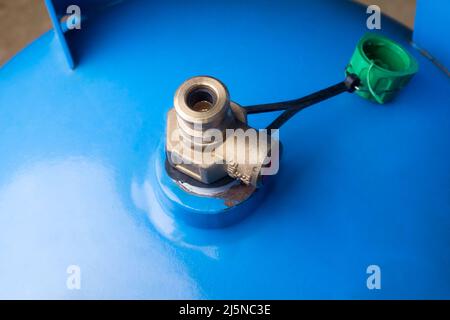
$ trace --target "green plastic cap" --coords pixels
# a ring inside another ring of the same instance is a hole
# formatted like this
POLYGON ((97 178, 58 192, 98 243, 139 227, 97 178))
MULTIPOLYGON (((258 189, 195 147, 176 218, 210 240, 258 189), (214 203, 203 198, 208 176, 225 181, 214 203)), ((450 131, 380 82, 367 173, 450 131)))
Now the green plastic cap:
POLYGON ((393 99, 396 93, 405 86, 418 70, 418 64, 414 57, 397 43, 383 36, 377 34, 369 33, 360 39, 349 64, 346 69, 346 74, 356 74, 359 78, 361 82, 356 92, 360 96, 366 99, 372 100, 382 104, 393 99))

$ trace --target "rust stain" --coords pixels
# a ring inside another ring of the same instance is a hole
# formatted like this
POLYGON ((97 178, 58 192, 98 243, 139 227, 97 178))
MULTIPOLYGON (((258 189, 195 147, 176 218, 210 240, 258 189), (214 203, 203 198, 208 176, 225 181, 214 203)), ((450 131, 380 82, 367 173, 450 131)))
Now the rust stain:
POLYGON ((223 199, 226 206, 231 207, 236 205, 244 201, 253 194, 256 188, 254 186, 242 184, 237 184, 226 191, 218 194, 215 196, 218 198, 223 199))

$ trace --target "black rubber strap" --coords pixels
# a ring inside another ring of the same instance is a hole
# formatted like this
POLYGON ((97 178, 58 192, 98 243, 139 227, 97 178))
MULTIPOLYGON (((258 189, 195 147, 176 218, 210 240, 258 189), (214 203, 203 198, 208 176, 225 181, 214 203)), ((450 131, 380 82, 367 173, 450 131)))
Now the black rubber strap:
POLYGON ((355 75, 349 74, 344 81, 299 99, 292 100, 283 102, 264 104, 249 106, 246 107, 247 114, 252 114, 285 110, 285 111, 270 124, 266 129, 278 129, 287 121, 298 112, 310 106, 335 96, 344 92, 353 92, 360 82, 358 77, 355 75))

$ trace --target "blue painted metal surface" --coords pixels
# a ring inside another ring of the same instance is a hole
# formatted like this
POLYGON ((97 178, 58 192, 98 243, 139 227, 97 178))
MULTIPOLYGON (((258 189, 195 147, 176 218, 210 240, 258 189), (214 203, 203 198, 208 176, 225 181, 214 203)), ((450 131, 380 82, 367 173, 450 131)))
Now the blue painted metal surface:
POLYGON ((429 1, 419 0, 417 3, 417 11, 414 25, 414 40, 420 47, 428 52, 448 69, 450 66, 450 42, 449 38, 450 32, 450 26, 448 23, 448 17, 449 3, 445 0, 435 0, 429 1))
POLYGON ((68 8, 71 6, 77 6, 81 9, 82 7, 82 17, 83 21, 89 17, 95 17, 101 15, 102 11, 110 7, 121 3, 126 0, 45 0, 50 19, 52 23, 56 38, 60 41, 61 48, 68 64, 69 68, 74 69, 76 64, 76 60, 71 49, 68 37, 66 37, 66 33, 72 31, 67 29, 66 22, 62 19, 68 15, 68 8))
MULTIPOLYGON (((339 81, 358 39, 365 33, 365 9, 349 2, 326 1, 242 2, 170 2, 128 1, 87 22, 81 31, 67 34, 80 63, 75 71, 69 70, 53 31, 43 35, 0 70, 0 298, 450 298, 450 116, 448 79, 442 71, 414 51, 422 69, 391 105, 379 106, 348 93, 300 113, 279 132, 285 150, 279 174, 267 187, 265 196, 247 219, 229 228, 213 230, 198 229, 184 225, 163 210, 155 190, 155 153, 164 136, 165 114, 171 106, 174 91, 185 78, 200 74, 212 74, 226 83, 234 99, 243 105, 294 98, 339 81), (373 263, 382 269, 382 290, 368 290, 366 268, 373 263), (66 267, 73 264, 81 267, 81 290, 66 289, 66 267)), ((409 32, 391 21, 383 20, 383 33, 408 47, 409 32)), ((260 115, 250 118, 253 126, 265 126, 274 115, 260 115)))
POLYGON ((59 40, 60 44, 68 65, 72 70, 75 66, 75 63, 69 45, 66 40, 64 34, 64 30, 61 21, 62 17, 65 15, 65 11, 63 12, 57 12, 51 0, 46 0, 46 3, 49 14, 50 19, 52 23, 56 38, 59 40))

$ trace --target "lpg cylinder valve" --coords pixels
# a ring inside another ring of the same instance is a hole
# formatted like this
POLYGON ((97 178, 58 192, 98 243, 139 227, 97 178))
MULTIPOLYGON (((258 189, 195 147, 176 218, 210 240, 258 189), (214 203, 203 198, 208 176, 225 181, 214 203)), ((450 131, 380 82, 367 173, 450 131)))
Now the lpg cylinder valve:
POLYGON ((186 80, 176 91, 174 99, 174 107, 169 112, 167 118, 166 145, 167 159, 171 166, 188 176, 200 182, 208 185, 227 177, 239 180, 245 184, 256 187, 260 186, 263 168, 269 164, 272 148, 277 142, 266 130, 258 130, 248 126, 246 109, 231 101, 226 86, 214 77, 200 76, 186 80))

